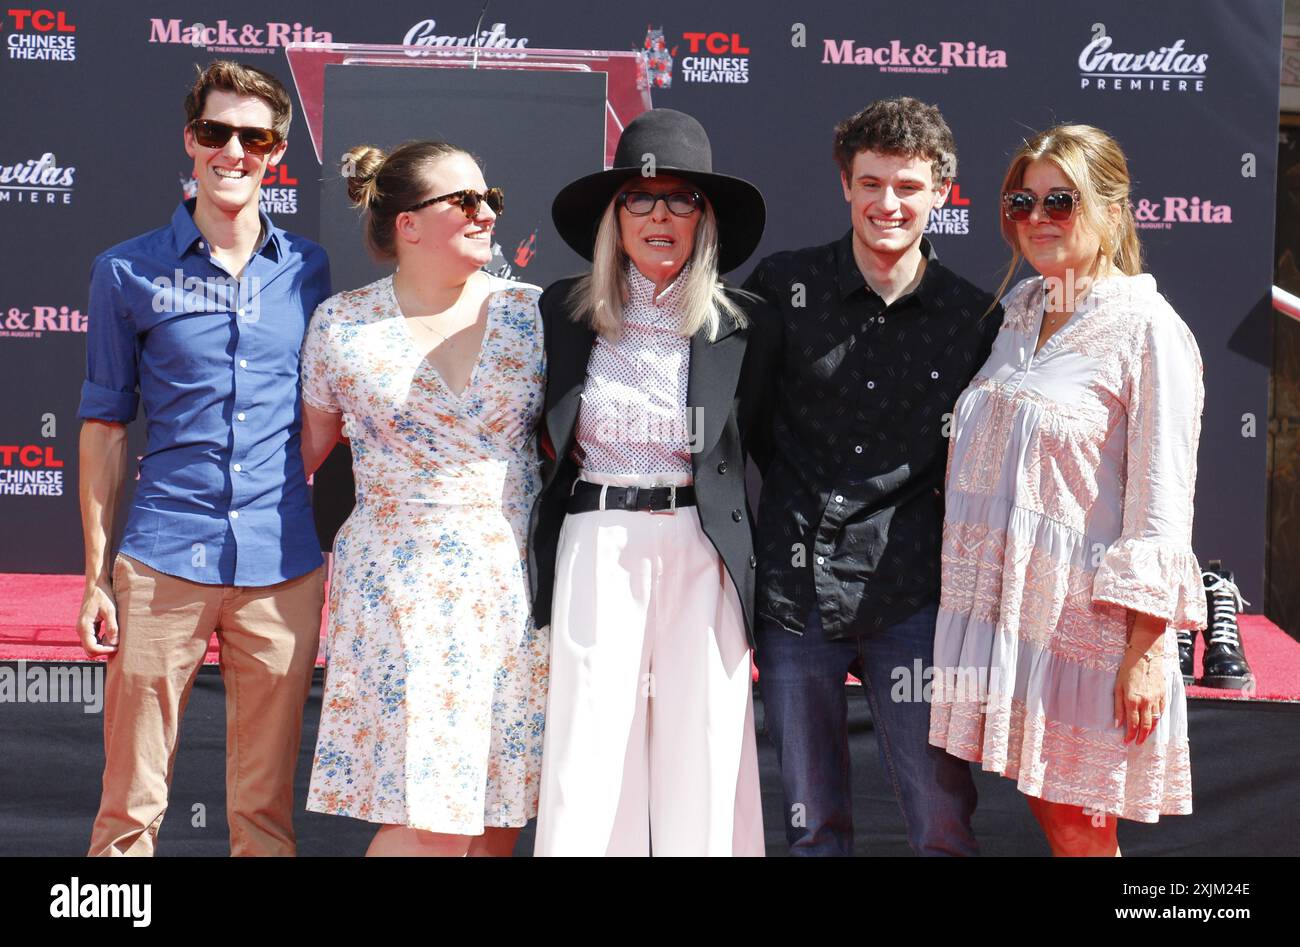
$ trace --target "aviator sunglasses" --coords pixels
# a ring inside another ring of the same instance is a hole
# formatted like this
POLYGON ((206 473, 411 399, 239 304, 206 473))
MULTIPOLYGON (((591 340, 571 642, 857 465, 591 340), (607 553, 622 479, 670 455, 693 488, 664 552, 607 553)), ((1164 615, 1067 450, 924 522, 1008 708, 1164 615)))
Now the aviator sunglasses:
MULTIPOLYGON (((1064 222, 1071 219, 1078 207, 1080 199, 1080 191, 1072 188, 1053 188, 1041 198, 1043 211, 1047 218, 1056 222, 1064 222)), ((1019 223, 1028 221, 1040 199, 1034 192, 1024 189, 1017 189, 1006 192, 1002 195, 1003 210, 1007 219, 1019 223)))
POLYGON ((658 194, 641 190, 630 190, 621 193, 618 197, 618 203, 634 216, 644 216, 650 214, 659 201, 663 200, 668 210, 675 216, 684 217, 690 216, 703 202, 702 194, 694 191, 680 191, 658 194))
POLYGON ((504 208, 504 193, 500 187, 492 187, 483 192, 479 192, 472 189, 464 189, 424 200, 406 209, 406 212, 414 212, 441 201, 447 201, 461 208, 467 219, 472 221, 477 217, 481 204, 486 203, 496 216, 501 216, 504 208))
POLYGON ((234 134, 238 134, 242 148, 247 153, 260 156, 268 154, 280 143, 280 137, 273 129, 257 127, 238 127, 211 120, 199 119, 189 123, 197 143, 205 147, 217 149, 224 148, 234 134))

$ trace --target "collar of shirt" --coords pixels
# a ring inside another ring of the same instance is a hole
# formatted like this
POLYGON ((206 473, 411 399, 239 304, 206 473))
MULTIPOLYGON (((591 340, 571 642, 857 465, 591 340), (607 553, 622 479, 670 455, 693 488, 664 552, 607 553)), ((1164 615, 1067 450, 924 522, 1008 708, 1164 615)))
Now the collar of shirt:
MULTIPOLYGON (((873 295, 877 295, 867 283, 858 265, 853 252, 854 232, 851 228, 835 245, 836 278, 841 300, 847 299, 853 293, 863 290, 873 295)), ((922 236, 920 243, 920 249, 927 262, 921 281, 913 291, 901 297, 892 304, 896 306, 915 295, 923 305, 931 302, 938 277, 937 268, 931 265, 938 262, 938 256, 929 240, 922 236)))
POLYGON ((656 299, 654 283, 648 279, 629 261, 627 265, 627 278, 629 289, 628 300, 624 322, 676 330, 680 327, 680 316, 690 264, 685 265, 674 280, 656 299))
MULTIPOLYGON (((194 248, 196 242, 203 240, 203 235, 194 222, 193 215, 197 201, 191 198, 180 203, 173 214, 171 224, 174 245, 177 255, 182 258, 194 248)), ((274 261, 279 262, 283 257, 282 241, 284 233, 281 229, 275 226, 267 214, 259 209, 259 217, 261 224, 261 237, 253 255, 264 254, 274 261)))

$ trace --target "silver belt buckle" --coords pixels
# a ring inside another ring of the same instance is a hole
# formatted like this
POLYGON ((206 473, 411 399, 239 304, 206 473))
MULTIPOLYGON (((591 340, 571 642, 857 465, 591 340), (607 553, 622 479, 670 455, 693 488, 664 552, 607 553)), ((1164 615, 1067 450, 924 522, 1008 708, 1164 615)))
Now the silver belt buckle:
POLYGON ((668 508, 660 510, 650 509, 651 514, 675 514, 676 508, 676 495, 677 485, 672 485, 668 488, 670 491, 670 503, 668 508))

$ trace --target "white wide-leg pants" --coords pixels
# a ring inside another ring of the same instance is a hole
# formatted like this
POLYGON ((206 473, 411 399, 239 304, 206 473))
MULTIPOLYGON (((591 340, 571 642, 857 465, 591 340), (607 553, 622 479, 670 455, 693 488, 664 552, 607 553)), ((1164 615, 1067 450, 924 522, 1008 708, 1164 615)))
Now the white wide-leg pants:
MULTIPOLYGON (((720 558, 701 528, 695 506, 671 514, 602 510, 567 515, 559 539, 552 616, 551 666, 535 855, 593 856, 674 855, 762 856, 764 844, 752 704, 750 656, 739 598, 720 558)), ((675 482, 663 476, 598 476, 602 484, 649 486, 675 482)))

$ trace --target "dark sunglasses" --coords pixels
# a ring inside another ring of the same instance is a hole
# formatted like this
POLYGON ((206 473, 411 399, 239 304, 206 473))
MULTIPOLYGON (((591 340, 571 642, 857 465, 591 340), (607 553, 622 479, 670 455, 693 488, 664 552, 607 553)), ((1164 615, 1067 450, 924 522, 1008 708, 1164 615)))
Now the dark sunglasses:
MULTIPOLYGON (((1051 221, 1062 222, 1070 220, 1079 206, 1080 193, 1077 189, 1067 188, 1054 188, 1041 198, 1044 213, 1051 221)), ((1040 199, 1034 192, 1024 189, 1019 189, 1006 192, 1002 196, 1003 209, 1006 218, 1014 222, 1025 222, 1029 220, 1040 199)))
POLYGON ((618 195, 618 203, 632 215, 643 216, 650 214, 659 201, 663 200, 667 208, 672 214, 682 217, 690 216, 703 202, 703 195, 694 191, 680 191, 658 194, 640 190, 629 190, 618 195))
POLYGON ((242 148, 247 153, 260 156, 270 153, 280 142, 280 136, 273 129, 257 127, 237 127, 211 120, 199 119, 189 123, 197 143, 205 147, 217 149, 224 148, 234 134, 238 134, 242 148))
POLYGON ((461 208, 467 219, 473 220, 477 217, 480 207, 484 202, 498 216, 502 215, 504 207, 504 193, 500 187, 492 187, 483 192, 466 189, 427 199, 407 209, 406 212, 414 212, 436 203, 447 201, 461 208))

